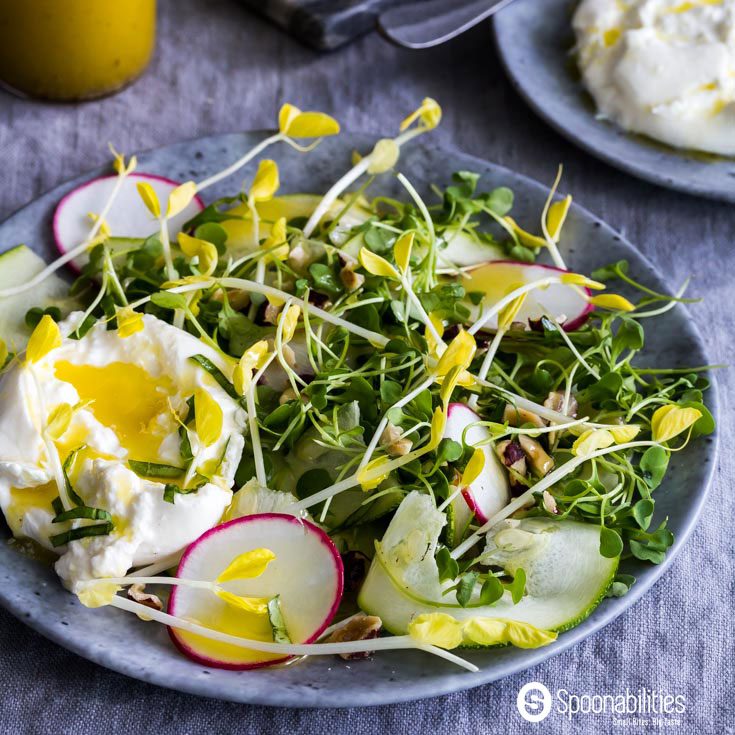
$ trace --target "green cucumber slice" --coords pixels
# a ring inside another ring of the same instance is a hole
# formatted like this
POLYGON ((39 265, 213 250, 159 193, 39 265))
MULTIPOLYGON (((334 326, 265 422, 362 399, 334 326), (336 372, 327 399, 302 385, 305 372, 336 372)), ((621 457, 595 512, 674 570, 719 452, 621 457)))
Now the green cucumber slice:
POLYGON ((450 614, 459 620, 482 616, 526 622, 547 630, 565 631, 583 621, 603 598, 616 573, 619 560, 603 558, 599 552, 599 527, 574 521, 533 518, 501 524, 494 532, 482 557, 482 563, 501 567, 512 576, 519 567, 526 572, 526 595, 514 606, 508 592, 497 602, 490 606, 478 604, 476 595, 466 608, 457 604, 455 593, 441 594, 452 582, 439 583, 437 566, 434 555, 446 517, 434 507, 431 497, 414 492, 407 496, 395 515, 381 542, 376 544, 376 554, 358 598, 361 609, 382 619, 386 629, 395 635, 406 634, 411 619, 423 613, 441 612, 450 614))
MULTIPOLYGON (((69 285, 56 275, 51 275, 37 286, 23 293, 0 299, 0 338, 4 341, 11 352, 22 350, 27 342, 31 331, 25 323, 25 316, 28 310, 34 307, 47 308, 53 306, 58 307, 64 316, 79 306, 78 302, 68 296, 69 285)), ((44 260, 24 245, 20 245, 0 254, 0 290, 19 285, 29 280, 46 266, 44 260)))

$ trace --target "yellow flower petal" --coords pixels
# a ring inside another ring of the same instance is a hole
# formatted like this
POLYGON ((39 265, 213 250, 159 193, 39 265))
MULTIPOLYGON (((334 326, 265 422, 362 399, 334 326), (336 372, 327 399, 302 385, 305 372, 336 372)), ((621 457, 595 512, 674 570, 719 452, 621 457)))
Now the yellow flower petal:
POLYGON ((416 641, 423 644, 432 645, 445 649, 452 649, 458 647, 463 641, 462 623, 446 613, 428 613, 417 616, 409 623, 408 634, 416 641))
POLYGON ((156 218, 160 218, 161 214, 160 202, 154 189, 148 182, 138 182, 136 186, 138 193, 149 212, 156 218))
POLYGON ((191 258, 198 257, 198 266, 203 275, 211 275, 216 268, 219 256, 215 245, 211 242, 190 236, 182 232, 178 236, 178 245, 187 257, 191 258))
POLYGON ((267 608, 268 598, 248 597, 237 595, 221 588, 217 588, 215 591, 218 597, 227 603, 245 612, 258 615, 263 615, 267 614, 267 608))
POLYGON ((485 465, 486 457, 484 450, 481 448, 476 448, 462 475, 461 483, 462 487, 467 487, 473 483, 480 475, 484 469, 485 465))
POLYGON ((4 340, 0 339, 0 370, 1 372, 6 363, 9 355, 9 351, 7 346, 4 340))
POLYGON ((527 649, 540 647, 548 645, 557 639, 557 633, 552 631, 540 629, 528 623, 515 621, 507 621, 507 634, 508 642, 519 648, 527 649))
POLYGON ((293 339, 300 315, 301 315, 301 310, 299 306, 291 305, 282 317, 283 322, 282 335, 282 339, 284 343, 290 342, 293 339))
POLYGON ((393 168, 399 159, 400 153, 400 148, 393 139, 381 139, 376 143, 370 156, 370 161, 367 172, 372 175, 383 173, 393 168))
POLYGON ((167 218, 174 217, 180 213, 190 204, 197 192, 196 184, 191 180, 180 185, 173 190, 169 196, 166 214, 167 218))
POLYGON ((284 104, 279 113, 279 129, 281 133, 293 138, 320 138, 335 135, 340 132, 339 123, 332 117, 324 113, 311 111, 303 112, 298 108, 289 104, 284 104))
POLYGON ((609 429, 609 431, 617 444, 627 443, 633 440, 638 434, 641 428, 632 424, 627 426, 622 426, 609 429))
POLYGON ((399 268, 405 273, 409 267, 410 259, 415 237, 414 232, 409 232, 403 234, 397 241, 394 246, 394 257, 399 268))
POLYGON ((279 130, 282 134, 287 132, 291 124, 301 112, 301 110, 295 106, 287 103, 280 108, 278 119, 279 126, 279 130))
POLYGON ((373 275, 399 280, 399 275, 395 268, 386 260, 380 256, 374 253, 365 247, 362 247, 359 254, 359 259, 360 263, 364 269, 373 275))
POLYGON ((476 343, 474 337, 465 330, 461 329, 449 345, 439 360, 435 369, 437 375, 443 377, 454 367, 461 366, 464 371, 468 368, 476 352, 476 343))
POLYGON ((73 415, 73 409, 71 405, 67 403, 63 403, 56 406, 49 415, 46 426, 46 432, 50 438, 55 441, 60 439, 67 430, 71 422, 73 415))
POLYGON ((389 463, 389 458, 385 456, 381 456, 372 460, 357 473, 357 479, 363 490, 367 491, 377 488, 388 476, 389 472, 380 472, 380 468, 389 463))
POLYGON ((112 144, 108 144, 108 147, 114 158, 113 163, 113 167, 116 173, 121 176, 128 175, 134 171, 137 166, 137 157, 133 154, 126 167, 124 156, 116 150, 112 144))
POLYGON ((58 326, 54 320, 47 314, 42 317, 32 333, 27 346, 26 355, 27 362, 32 363, 36 363, 54 349, 58 348, 62 343, 62 337, 58 326))
POLYGON ((663 406, 656 411, 652 417, 651 428, 653 440, 660 443, 666 442, 682 433, 691 427, 701 418, 702 414, 698 409, 688 407, 684 408, 672 404, 663 406))
POLYGON ((599 294, 588 299, 589 303, 595 306, 615 311, 620 311, 629 312, 635 310, 635 305, 625 298, 619 295, 613 294, 599 294))
POLYGON ((615 439, 610 431, 603 429, 593 429, 584 432, 573 444, 572 451, 576 456, 587 456, 599 449, 608 447, 615 443, 615 439))
MULTIPOLYGON (((512 301, 498 313, 498 330, 503 331, 507 330, 510 326, 525 302, 528 294, 527 293, 523 293, 512 301)), ((515 287, 509 290, 515 290, 515 287)))
POLYGON ((405 130, 418 120, 420 121, 420 126, 427 130, 431 130, 437 127, 441 121, 442 113, 440 105, 433 99, 427 97, 422 102, 421 106, 403 120, 400 126, 400 132, 405 130))
POLYGON ((260 368, 264 364, 268 354, 268 344, 266 340, 261 340, 247 349, 243 354, 234 370, 233 377, 233 383, 235 388, 239 395, 244 395, 248 389, 253 376, 253 371, 260 368))
POLYGON ((263 202, 272 198, 278 190, 280 185, 279 172, 277 164, 272 159, 265 159, 260 161, 258 168, 249 192, 249 197, 252 202, 263 202))
POLYGON ((89 608, 97 608, 111 604, 113 598, 120 589, 120 587, 112 583, 108 583, 100 582, 101 583, 89 584, 77 593, 78 600, 85 606, 89 608))
POLYGON ((560 277, 560 281, 565 284, 582 286, 594 290, 602 290, 606 288, 605 284, 593 280, 581 274, 567 272, 569 273, 563 273, 560 277))
POLYGON ((489 646, 507 643, 507 624, 505 620, 487 617, 475 617, 465 622, 463 629, 464 639, 468 642, 477 644, 483 646, 489 646))
POLYGON ((144 324, 143 315, 129 307, 125 307, 118 310, 116 316, 117 317, 118 329, 117 335, 121 338, 126 338, 144 329, 144 324))
POLYGON ((525 246, 531 248, 539 248, 547 246, 547 242, 543 237, 534 235, 521 228, 513 218, 507 215, 504 219, 521 243, 525 246))
POLYGON ((223 424, 223 414, 222 409, 206 389, 200 388, 195 393, 195 422, 197 435, 204 446, 210 446, 216 442, 221 436, 223 424))
POLYGON ((431 436, 429 444, 426 447, 426 451, 432 451, 438 447, 444 435, 447 420, 446 413, 439 408, 436 408, 432 417, 431 428, 431 436))
POLYGON ((257 548, 239 555, 225 568, 215 580, 217 584, 233 580, 257 578, 263 574, 270 563, 275 560, 276 556, 270 549, 264 548, 257 548))
POLYGON ((562 229, 572 202, 572 195, 567 195, 564 199, 553 203, 549 208, 547 216, 547 229, 551 238, 555 242, 559 242, 562 229))
POLYGON ((464 624, 463 633, 466 640, 480 645, 487 646, 511 643, 517 647, 526 649, 535 648, 547 645, 556 640, 557 636, 556 632, 540 629, 528 623, 487 617, 477 617, 469 620, 464 624))
MULTIPOLYGON (((429 354, 434 357, 436 357, 438 352, 438 344, 434 338, 432 332, 427 326, 425 330, 425 338, 427 342, 429 354)), ((442 319, 433 312, 428 314, 431 323, 440 337, 443 335, 444 329, 444 325, 442 319)))

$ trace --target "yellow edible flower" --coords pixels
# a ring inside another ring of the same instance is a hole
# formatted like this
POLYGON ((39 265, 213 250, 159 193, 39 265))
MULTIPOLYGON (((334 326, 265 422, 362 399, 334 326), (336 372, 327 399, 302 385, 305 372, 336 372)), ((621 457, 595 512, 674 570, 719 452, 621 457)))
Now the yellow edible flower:
POLYGON ((26 352, 26 358, 28 363, 36 363, 53 350, 61 346, 62 342, 61 334, 58 325, 47 313, 41 319, 35 328, 29 340, 26 352))
POLYGON ((689 407, 681 407, 671 404, 660 407, 654 414, 651 423, 651 429, 653 440, 660 443, 664 443, 684 432, 691 427, 702 417, 702 413, 697 409, 689 407))
POLYGON ((281 108, 279 114, 279 130, 281 134, 294 138, 320 138, 335 135, 340 132, 339 123, 333 118, 325 113, 309 111, 305 112, 290 104, 284 104, 281 108))

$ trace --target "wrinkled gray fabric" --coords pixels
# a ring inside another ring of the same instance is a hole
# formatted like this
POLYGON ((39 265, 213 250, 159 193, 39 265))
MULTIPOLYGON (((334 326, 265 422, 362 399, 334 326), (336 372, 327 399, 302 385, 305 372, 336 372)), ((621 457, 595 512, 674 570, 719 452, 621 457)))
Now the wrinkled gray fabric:
MULTIPOLYGON (((446 117, 435 138, 550 183, 560 161, 565 163, 565 188, 582 204, 625 233, 677 285, 688 275, 694 275, 693 290, 707 299, 689 308, 702 327, 714 362, 731 360, 733 328, 732 245, 735 223, 733 207, 692 198, 639 182, 579 152, 538 120, 518 98, 503 77, 485 27, 445 47, 418 54, 397 50, 372 35, 328 57, 306 50, 232 0, 179 0, 162 6, 159 50, 150 71, 136 85, 109 99, 77 106, 39 105, 0 95, 0 161, 2 168, 0 218, 60 182, 108 160, 107 140, 127 152, 212 133, 271 126, 280 101, 334 112, 348 129, 390 134, 404 113, 428 93, 441 101, 446 117)), ((657 732, 656 727, 617 726, 610 715, 578 715, 570 721, 556 711, 538 728, 522 721, 515 706, 520 685, 534 680, 579 694, 615 694, 644 687, 687 698, 687 710, 670 732, 703 734, 734 733, 734 556, 731 527, 735 509, 730 392, 734 387, 730 371, 721 372, 723 453, 719 470, 699 527, 673 565, 647 596, 607 628, 580 645, 519 676, 465 693, 423 702, 367 710, 293 711, 235 705, 186 696, 130 680, 90 663, 41 638, 6 613, 0 611, 0 731, 10 733, 297 733, 378 733, 657 732)))

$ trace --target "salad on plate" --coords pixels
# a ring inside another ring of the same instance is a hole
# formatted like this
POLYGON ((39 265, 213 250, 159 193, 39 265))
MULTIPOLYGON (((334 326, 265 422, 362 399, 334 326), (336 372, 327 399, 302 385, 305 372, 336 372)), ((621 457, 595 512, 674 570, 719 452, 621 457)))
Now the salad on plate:
POLYGON ((673 540, 664 518, 655 518, 655 493, 663 493, 669 457, 715 427, 704 401, 706 368, 637 367, 649 323, 687 298, 659 293, 636 281, 624 260, 577 274, 558 249, 572 197, 557 195, 558 176, 537 223, 515 222, 511 189, 484 191, 478 174, 458 170, 449 182, 412 182, 400 172, 400 149, 440 124, 440 105, 429 98, 400 124, 399 133, 355 154, 328 192, 281 194, 278 164, 261 154, 283 144, 307 155, 322 139, 340 132, 334 118, 285 104, 276 130, 226 169, 202 181, 178 182, 136 171, 137 161, 114 152, 114 173, 73 190, 59 202, 52 226, 60 257, 48 266, 24 244, 0 254, 0 507, 19 551, 53 562, 62 583, 88 607, 113 606, 168 627, 172 641, 186 656, 210 666, 241 669, 292 663, 316 654, 363 658, 384 650, 417 649, 475 671, 459 648, 546 646, 587 617, 608 595, 623 596, 635 580, 618 568, 626 557, 660 564, 673 540), (244 171, 246 182, 230 196, 205 204, 206 189, 244 171), (373 193, 375 181, 393 176, 401 186, 400 198, 373 193), (71 287, 56 274, 65 265, 77 272, 71 287))

